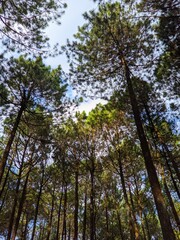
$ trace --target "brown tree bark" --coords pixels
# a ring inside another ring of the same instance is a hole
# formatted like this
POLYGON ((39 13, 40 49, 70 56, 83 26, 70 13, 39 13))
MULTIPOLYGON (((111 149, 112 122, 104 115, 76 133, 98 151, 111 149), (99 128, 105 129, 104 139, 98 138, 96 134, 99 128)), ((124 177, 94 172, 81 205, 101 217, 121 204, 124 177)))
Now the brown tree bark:
POLYGON ((53 216, 54 210, 55 200, 54 202, 55 198, 54 194, 55 190, 55 185, 54 188, 52 196, 52 201, 51 206, 50 217, 47 231, 47 235, 46 240, 49 240, 50 238, 51 231, 52 225, 53 216))
POLYGON ((123 192, 124 198, 128 211, 129 220, 129 224, 130 236, 131 240, 138 239, 138 234, 136 237, 136 231, 137 233, 135 222, 133 219, 132 209, 131 208, 128 197, 125 184, 125 180, 124 176, 122 163, 121 159, 122 157, 119 149, 118 152, 118 162, 120 174, 121 181, 123 192))
POLYGON ((58 211, 58 219, 56 233, 56 240, 59 240, 60 229, 60 225, 61 211, 62 206, 63 192, 63 186, 62 188, 62 192, 61 193, 59 206, 58 211))
POLYGON ((15 193, 14 201, 13 205, 10 219, 8 229, 8 233, 7 240, 10 240, 11 238, 11 236, 13 228, 13 224, 15 220, 16 209, 18 202, 19 188, 20 188, 22 172, 23 170, 24 160, 27 148, 29 141, 29 139, 28 139, 25 144, 22 157, 19 171, 17 183, 15 193))
POLYGON ((95 169, 94 160, 93 156, 90 160, 91 162, 90 177, 91 181, 90 179, 91 184, 90 197, 90 240, 95 240, 95 234, 96 236, 95 229, 95 210, 94 193, 94 175, 95 169))
MULTIPOLYGON (((21 215, 23 211, 24 203, 26 198, 27 186, 29 178, 29 175, 31 171, 32 167, 32 162, 34 154, 34 150, 33 149, 31 156, 29 160, 29 164, 26 176, 25 181, 23 188, 21 197, 19 205, 16 219, 13 227, 12 234, 12 240, 15 240, 19 224, 19 223, 21 216, 21 215)), ((30 139, 29 137, 27 144, 28 144, 28 143, 30 139)))
POLYGON ((78 190, 79 186, 78 179, 79 176, 78 169, 75 173, 75 204, 74 219, 74 235, 73 239, 76 240, 78 240, 78 217, 79 201, 79 195, 78 190))
POLYGON ((109 238, 109 217, 108 208, 106 205, 105 209, 105 213, 106 225, 106 239, 108 240, 109 238))
POLYGON ((152 120, 148 105, 146 105, 148 104, 143 102, 143 104, 148 120, 151 127, 151 133, 156 149, 158 149, 157 146, 157 142, 159 142, 162 146, 162 150, 160 150, 160 153, 161 155, 165 160, 166 165, 170 173, 171 178, 174 185, 174 186, 179 198, 180 198, 180 192, 176 182, 174 178, 170 164, 170 162, 171 162, 178 179, 180 182, 180 175, 178 167, 176 163, 172 154, 167 145, 159 135, 155 127, 153 120, 152 120))
POLYGON ((131 190, 130 185, 129 183, 129 191, 131 206, 133 219, 133 223, 135 227, 134 226, 135 230, 135 239, 139 239, 140 237, 139 229, 138 229, 136 216, 135 213, 135 209, 133 199, 131 190))
POLYGON ((38 214, 40 201, 43 188, 43 186, 45 171, 44 166, 41 167, 43 167, 42 172, 41 180, 40 184, 40 188, 38 194, 36 206, 35 211, 35 215, 34 219, 33 228, 31 239, 32 240, 34 240, 36 228, 36 225, 38 214))
POLYGON ((5 167, 6 165, 7 159, 8 159, 11 148, 11 146, 14 140, 16 132, 18 128, 21 118, 21 117, 23 113, 26 108, 26 104, 22 101, 21 106, 20 108, 17 116, 12 129, 10 133, 10 135, 7 143, 2 157, 0 163, 0 183, 1 183, 4 172, 5 167))
POLYGON ((26 196, 27 185, 29 177, 29 175, 30 171, 29 170, 26 176, 26 179, 24 184, 21 198, 19 205, 18 211, 15 223, 13 228, 12 235, 12 240, 15 240, 17 231, 18 229, 20 218, 22 213, 25 200, 26 196))
POLYGON ((150 184, 154 199, 158 214, 161 226, 163 236, 164 240, 175 240, 175 236, 172 227, 168 213, 163 195, 160 186, 155 167, 153 163, 153 162, 148 144, 143 127, 138 105, 134 91, 132 83, 132 80, 130 76, 130 71, 124 58, 122 56, 121 61, 124 66, 125 76, 130 100, 137 129, 137 131, 139 138, 143 155, 145 162, 146 169, 147 171, 150 184))
POLYGON ((66 240, 67 236, 67 224, 66 220, 67 210, 67 184, 65 181, 65 185, 64 198, 64 205, 63 216, 63 220, 62 235, 62 240, 66 240))
POLYGON ((86 240, 86 235, 87 221, 87 190, 85 190, 84 202, 84 206, 83 221, 83 229, 82 240, 86 240))
POLYGON ((125 240, 124 233, 122 227, 121 219, 120 212, 117 212, 117 216, 119 227, 120 234, 121 240, 125 240))
POLYGON ((1 197, 5 188, 9 175, 10 170, 12 166, 13 160, 11 160, 11 161, 8 168, 4 181, 2 185, 2 189, 0 191, 0 200, 1 198, 1 197))
POLYGON ((179 232, 180 230, 180 220, 174 205, 170 192, 167 184, 165 178, 164 179, 164 186, 166 193, 166 194, 168 198, 168 199, 172 212, 174 216, 174 218, 178 228, 179 228, 179 232))

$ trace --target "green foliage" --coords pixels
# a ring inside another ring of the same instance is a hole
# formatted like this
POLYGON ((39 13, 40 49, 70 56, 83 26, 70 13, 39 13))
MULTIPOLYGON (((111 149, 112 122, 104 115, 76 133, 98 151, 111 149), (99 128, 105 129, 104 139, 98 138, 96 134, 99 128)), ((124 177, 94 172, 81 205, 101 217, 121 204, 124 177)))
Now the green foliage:
POLYGON ((50 21, 53 20, 60 22, 60 16, 62 15, 64 7, 67 5, 58 0, 49 0, 45 1, 39 0, 32 1, 18 0, 15 1, 11 0, 6 1, 1 1, 0 6, 0 18, 1 32, 0 30, 1 38, 1 42, 5 48, 5 51, 9 51, 26 50, 30 52, 34 51, 42 51, 46 49, 42 49, 47 45, 48 37, 45 35, 43 30, 48 26, 50 21))
POLYGON ((7 89, 5 88, 4 84, 1 83, 0 86, 0 106, 5 105, 3 104, 7 103, 8 93, 7 89))
MULTIPOLYGON (((176 135, 172 133, 170 125, 166 118, 164 104, 160 102, 155 91, 154 80, 156 76, 159 82, 172 78, 171 66, 175 68, 172 62, 175 53, 170 46, 169 40, 172 36, 176 37, 168 26, 174 26, 171 19, 170 25, 163 18, 153 30, 151 19, 140 20, 134 1, 127 0, 119 2, 109 1, 100 1, 98 10, 83 14, 87 23, 79 28, 75 41, 67 47, 72 66, 71 73, 72 81, 86 91, 89 85, 94 90, 105 98, 110 99, 106 105, 98 104, 89 114, 77 112, 65 121, 54 124, 54 114, 62 114, 66 87, 60 67, 54 69, 44 64, 41 56, 33 59, 26 56, 14 57, 1 66, 0 103, 6 114, 4 133, 1 139, 0 150, 1 155, 7 140, 19 111, 23 107, 23 112, 10 148, 0 189, 0 235, 6 238, 10 228, 9 223, 15 205, 15 211, 13 219, 13 231, 20 211, 19 223, 16 238, 23 239, 32 239, 32 226, 35 226, 35 239, 109 239, 135 239, 131 231, 136 230, 137 239, 162 239, 160 225, 147 174, 131 108, 130 98, 125 81, 122 55, 126 58, 130 71, 131 78, 148 144, 163 192, 165 196, 174 232, 178 235, 178 224, 175 218, 171 201, 178 213, 178 161, 179 153, 178 148, 179 140, 176 135), (158 33, 159 39, 167 45, 159 59, 155 74, 148 65, 154 45, 154 30, 158 33), (169 199, 163 185, 163 178, 167 183, 171 199, 169 199), (152 79, 148 79, 144 74, 144 69, 152 79)), ((11 13, 15 20, 25 28, 32 26, 31 30, 37 30, 35 39, 30 38, 23 44, 31 43, 41 48, 47 40, 43 38, 41 30, 45 28, 50 20, 59 16, 53 14, 62 3, 54 1, 20 1, 14 2, 10 0, 1 2, 0 15, 4 16, 5 12, 11 13), (32 24, 25 21, 26 17, 37 15, 32 24), (48 10, 45 15, 40 15, 44 9, 48 10)), ((163 11, 163 1, 142 1, 141 10, 146 6, 152 7, 157 11, 163 11)), ((13 31, 5 26, 2 31, 6 30, 9 35, 13 31)), ((18 23, 10 21, 11 27, 18 23)), ((167 10, 167 4, 171 1, 166 1, 165 9, 167 10)), ((15 46, 12 40, 10 47, 15 46)), ((80 96, 79 103, 84 100, 80 96)))
MULTIPOLYGON (((129 11, 130 6, 126 5, 124 6, 117 2, 113 3, 108 3, 100 5, 98 11, 91 11, 83 15, 87 23, 78 29, 78 33, 75 35, 76 41, 68 42, 67 49, 67 54, 70 60, 73 59, 71 65, 71 77, 74 85, 82 90, 83 94, 87 95, 90 93, 86 89, 87 86, 91 86, 93 91, 96 95, 107 99, 112 94, 113 90, 121 90, 126 88, 124 81, 122 55, 126 58, 128 65, 132 70, 132 74, 137 75, 137 71, 134 71, 140 64, 142 72, 149 66, 153 51, 154 50, 148 46, 154 45, 154 39, 150 32, 148 23, 144 24, 144 21, 139 20, 137 21, 132 12, 129 11), (144 61, 146 64, 143 66, 144 61)), ((146 70, 146 78, 148 74, 146 70)))
POLYGON ((61 99, 64 95, 65 90, 67 85, 63 84, 61 80, 61 70, 60 66, 55 69, 51 69, 51 67, 44 64, 41 57, 39 57, 34 60, 30 59, 26 59, 25 57, 21 56, 17 59, 11 58, 7 63, 8 67, 2 71, 1 78, 3 81, 6 88, 9 92, 8 101, 13 104, 18 105, 24 104, 31 109, 39 109, 43 108, 45 110, 49 111, 54 110, 55 107, 61 105, 61 99))

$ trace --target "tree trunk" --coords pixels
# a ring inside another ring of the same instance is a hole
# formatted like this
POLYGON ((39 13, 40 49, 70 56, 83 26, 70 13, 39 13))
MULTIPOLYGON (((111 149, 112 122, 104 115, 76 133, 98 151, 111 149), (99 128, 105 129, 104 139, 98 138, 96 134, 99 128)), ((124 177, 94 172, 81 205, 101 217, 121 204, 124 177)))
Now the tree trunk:
POLYGON ((133 168, 133 173, 134 177, 133 175, 134 180, 135 190, 136 190, 137 202, 138 210, 141 221, 141 226, 143 234, 143 239, 146 240, 146 235, 144 223, 143 214, 142 215, 143 211, 143 208, 141 198, 139 192, 138 184, 138 180, 136 179, 136 175, 134 170, 133 168))
POLYGON ((82 240, 86 240, 86 229, 87 223, 86 225, 87 221, 87 190, 85 190, 84 205, 83 221, 83 229, 82 240))
POLYGON ((25 144, 22 157, 21 161, 21 165, 20 166, 18 178, 16 188, 14 201, 12 210, 10 219, 9 223, 8 232, 7 240, 10 240, 11 238, 11 236, 13 228, 13 224, 15 219, 16 209, 18 201, 19 187, 20 189, 21 179, 23 169, 24 161, 24 160, 27 148, 29 141, 29 139, 28 139, 25 144))
POLYGON ((168 147, 164 142, 163 145, 163 146, 168 155, 169 158, 172 163, 172 165, 174 169, 176 174, 179 181, 180 183, 180 174, 179 169, 175 161, 173 156, 168 147))
POLYGON ((77 240, 78 240, 78 215, 79 201, 78 186, 79 188, 78 177, 79 176, 78 169, 75 173, 75 204, 74 219, 74 238, 72 239, 77 240))
POLYGON ((151 240, 151 236, 148 222, 147 217, 145 211, 144 213, 143 216, 144 214, 145 223, 147 234, 148 240, 151 240))
POLYGON ((32 233, 31 240, 34 240, 35 233, 36 227, 37 218, 39 209, 39 205, 41 197, 43 186, 43 185, 45 170, 43 165, 42 175, 41 179, 39 192, 38 195, 36 207, 35 212, 35 216, 33 225, 33 229, 32 233))
POLYGON ((106 225, 106 240, 108 240, 110 236, 108 235, 110 235, 109 232, 109 219, 108 208, 106 205, 105 209, 105 213, 106 225))
POLYGON ((15 196, 12 210, 10 220, 9 219, 8 233, 7 240, 10 240, 11 239, 11 235, 13 226, 13 223, 15 218, 16 210, 18 199, 19 190, 21 179, 22 168, 21 167, 20 172, 18 178, 17 184, 16 187, 15 196))
POLYGON ((125 240, 124 233, 123 232, 121 220, 120 214, 121 213, 117 212, 117 216, 118 220, 119 228, 121 240, 125 240))
POLYGON ((164 156, 166 164, 167 167, 170 173, 171 179, 173 183, 174 187, 179 198, 180 200, 180 191, 178 187, 175 179, 174 178, 172 170, 168 160, 166 157, 167 156, 164 156))
POLYGON ((91 184, 90 199, 90 240, 95 240, 95 209, 94 194, 94 174, 95 168, 94 164, 94 160, 92 157, 91 162, 91 166, 92 164, 90 172, 91 184))
POLYGON ((2 179, 4 172, 4 171, 6 164, 11 148, 11 146, 14 140, 16 132, 18 128, 21 118, 22 115, 26 107, 26 105, 22 103, 17 116, 15 122, 11 131, 10 134, 8 141, 6 146, 2 157, 0 163, 0 185, 2 180, 2 179))
POLYGON ((56 240, 59 240, 60 224, 61 210, 62 206, 63 192, 63 186, 62 189, 60 200, 58 211, 58 220, 56 234, 56 240))
POLYGON ((13 160, 11 160, 11 161, 8 168, 4 181, 2 185, 2 189, 0 191, 0 200, 1 198, 1 197, 5 188, 9 175, 10 170, 13 162, 13 160))
POLYGON ((125 202, 128 210, 129 226, 131 240, 137 239, 136 238, 135 233, 136 231, 135 226, 135 222, 133 220, 131 207, 129 202, 127 193, 126 189, 124 176, 122 164, 121 157, 122 159, 121 154, 119 149, 118 151, 118 162, 120 174, 121 181, 123 192, 125 202))
POLYGON ((125 72, 125 76, 126 78, 129 95, 132 108, 139 138, 143 155, 145 162, 146 169, 147 171, 150 184, 155 202, 160 222, 164 240, 175 240, 175 236, 173 231, 168 213, 163 196, 161 190, 155 167, 153 163, 153 162, 148 144, 144 131, 140 114, 139 109, 136 98, 133 88, 132 83, 132 81, 130 77, 130 72, 128 67, 124 59, 122 57, 122 62, 124 66, 125 72))
POLYGON ((130 186, 129 184, 129 189, 130 199, 132 212, 133 218, 133 222, 135 230, 135 239, 139 239, 139 234, 140 236, 139 230, 137 224, 137 220, 135 215, 135 211, 133 199, 130 186))
POLYGON ((180 220, 179 218, 173 202, 169 189, 165 179, 164 177, 164 186, 166 193, 166 194, 168 198, 169 203, 173 214, 174 216, 175 221, 177 225, 177 226, 179 229, 180 231, 180 220))
POLYGON ((52 198, 52 202, 51 209, 50 218, 48 226, 47 236, 46 240, 49 240, 51 232, 52 224, 53 215, 54 211, 54 202, 55 204, 54 200, 55 196, 54 195, 55 189, 55 185, 54 188, 52 198))
POLYGON ((67 228, 66 224, 67 226, 66 221, 67 207, 67 183, 65 183, 65 187, 64 198, 64 206, 63 217, 63 221, 62 236, 62 240, 66 240, 67 236, 67 228))
POLYGON ((29 177, 29 175, 30 171, 28 171, 25 182, 23 188, 21 199, 19 205, 19 207, 16 219, 15 224, 13 228, 12 236, 12 240, 15 240, 16 235, 18 228, 21 215, 23 209, 24 201, 25 203, 26 193, 27 185, 29 177))
POLYGON ((170 164, 169 163, 169 159, 175 171, 178 179, 180 182, 180 175, 178 167, 171 152, 170 152, 168 147, 161 137, 159 137, 159 135, 156 129, 155 128, 153 121, 151 117, 149 109, 147 103, 143 103, 146 113, 149 123, 151 127, 151 133, 156 149, 158 149, 157 146, 156 141, 159 141, 162 146, 162 150, 160 150, 160 153, 165 160, 167 167, 170 173, 171 178, 174 185, 176 191, 180 199, 180 192, 173 175, 170 164))
POLYGON ((29 214, 25 212, 23 218, 25 217, 25 224, 24 229, 22 225, 22 239, 28 239, 27 235, 28 233, 28 228, 29 218, 29 214))
POLYGON ((71 227, 69 223, 68 234, 68 240, 71 240, 71 227))

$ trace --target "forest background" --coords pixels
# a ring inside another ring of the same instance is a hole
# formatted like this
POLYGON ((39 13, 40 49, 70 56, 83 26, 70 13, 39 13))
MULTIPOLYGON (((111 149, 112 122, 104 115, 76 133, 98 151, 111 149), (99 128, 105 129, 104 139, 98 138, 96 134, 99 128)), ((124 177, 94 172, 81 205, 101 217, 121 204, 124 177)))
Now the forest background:
MULTIPOLYGON (((83 7, 95 9, 83 14, 84 19, 73 38, 62 44, 61 36, 66 36, 70 29, 52 25, 52 21, 60 24, 65 16, 71 24, 75 22, 71 13, 67 15, 66 2, 49 0, 41 1, 8 0, 0 2, 0 34, 1 38, 0 67, 0 97, 2 132, 0 140, 0 239, 63 239, 93 239, 179 239, 180 222, 179 217, 180 180, 179 165, 179 62, 179 28, 180 24, 179 15, 180 6, 177 0, 156 1, 133 1, 129 0, 115 1, 91 1, 87 7, 84 1, 75 14, 79 19, 79 12, 83 7), (84 105, 92 105, 92 99, 95 104, 99 102, 93 110, 82 112, 84 100, 89 102, 84 105), (67 67, 66 60, 69 65, 69 72, 67 67)), ((75 10, 74 2, 69 5, 75 10)))

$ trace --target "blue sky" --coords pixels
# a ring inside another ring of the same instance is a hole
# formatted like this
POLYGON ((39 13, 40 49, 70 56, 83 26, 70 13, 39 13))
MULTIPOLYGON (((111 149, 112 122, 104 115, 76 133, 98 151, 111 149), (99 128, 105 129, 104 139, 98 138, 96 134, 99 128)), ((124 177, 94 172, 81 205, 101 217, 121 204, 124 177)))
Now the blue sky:
MULTIPOLYGON (((68 4, 68 6, 65 11, 65 14, 62 16, 61 21, 61 25, 58 25, 54 23, 50 24, 49 28, 46 30, 47 34, 50 39, 50 44, 54 44, 57 43, 61 46, 66 44, 66 40, 68 39, 72 40, 73 39, 73 35, 77 32, 79 26, 83 25, 84 21, 82 14, 86 11, 92 10, 97 8, 97 4, 96 4, 91 0, 68 0, 64 1, 68 4)), ((55 58, 48 58, 45 62, 53 67, 57 67, 57 65, 61 65, 63 70, 68 73, 68 65, 67 60, 65 55, 60 55, 62 56, 58 56, 55 58)), ((104 104, 106 103, 106 101, 99 99, 95 99, 97 100, 88 100, 84 102, 80 105, 78 110, 81 111, 86 110, 84 111, 88 112, 93 108, 100 102, 104 104)))
MULTIPOLYGON (((65 14, 62 16, 61 21, 61 25, 57 25, 56 23, 51 23, 49 27, 46 32, 47 32, 47 34, 50 39, 50 44, 60 43, 59 44, 60 46, 65 45, 67 39, 73 39, 73 34, 77 33, 78 27, 79 26, 81 26, 84 22, 84 20, 82 14, 86 11, 96 8, 97 4, 96 4, 91 0, 64 0, 68 5, 68 6, 65 10, 65 14)), ((53 67, 55 67, 60 64, 62 66, 63 70, 67 72, 68 70, 68 66, 66 58, 64 55, 54 58, 50 58, 46 60, 47 64, 49 64, 53 67)))

